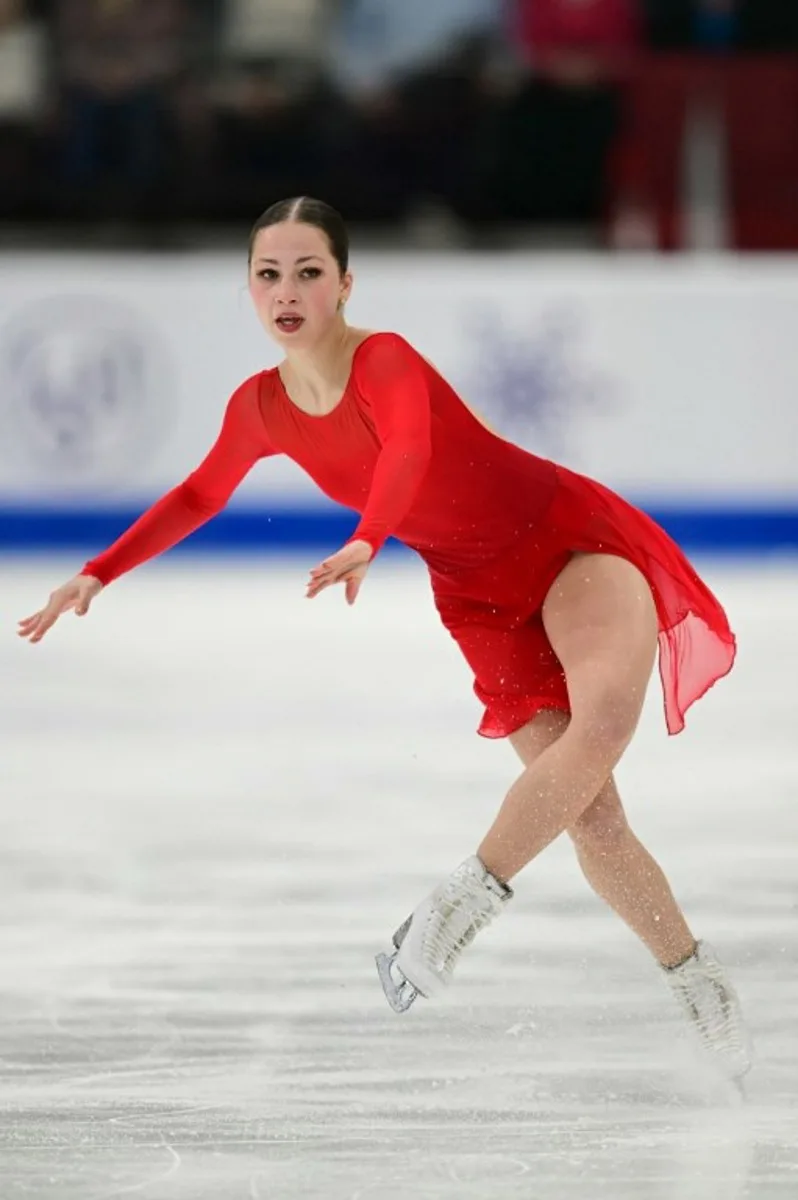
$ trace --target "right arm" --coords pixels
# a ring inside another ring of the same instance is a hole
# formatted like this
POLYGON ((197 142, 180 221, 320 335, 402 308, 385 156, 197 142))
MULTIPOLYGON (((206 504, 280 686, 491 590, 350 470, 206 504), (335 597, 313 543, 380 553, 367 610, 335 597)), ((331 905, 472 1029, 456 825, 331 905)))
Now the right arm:
POLYGON ((232 494, 258 459, 276 453, 269 443, 257 406, 258 377, 253 377, 241 386, 230 399, 217 440, 203 461, 184 481, 161 498, 106 550, 84 566, 81 575, 96 578, 105 586, 124 573, 174 546, 223 509, 232 494))
POLYGON ((126 572, 172 547, 224 508, 231 495, 257 461, 276 452, 269 442, 257 405, 258 376, 240 386, 230 399, 218 438, 200 465, 180 484, 158 500, 106 550, 84 566, 80 574, 53 594, 44 610, 20 622, 19 635, 38 642, 62 612, 74 608, 79 615, 85 614, 93 598, 103 587, 126 572))

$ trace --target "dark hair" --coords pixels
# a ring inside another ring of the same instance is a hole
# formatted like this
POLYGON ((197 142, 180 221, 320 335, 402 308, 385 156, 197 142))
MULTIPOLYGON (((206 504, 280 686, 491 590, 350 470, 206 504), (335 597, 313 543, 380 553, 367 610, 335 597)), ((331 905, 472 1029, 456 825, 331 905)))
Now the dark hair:
POLYGON ((262 229, 288 221, 294 221, 313 226, 320 230, 326 237, 332 254, 342 275, 348 270, 349 258, 349 235, 342 217, 333 207, 318 199, 303 196, 279 201, 270 206, 256 221, 250 233, 248 253, 248 261, 251 265, 256 236, 262 229))

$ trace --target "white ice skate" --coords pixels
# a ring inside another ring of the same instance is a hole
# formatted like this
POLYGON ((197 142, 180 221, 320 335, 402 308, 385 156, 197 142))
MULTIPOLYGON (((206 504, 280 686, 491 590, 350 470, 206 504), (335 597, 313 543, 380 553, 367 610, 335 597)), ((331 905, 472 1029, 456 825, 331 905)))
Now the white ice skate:
POLYGON ((690 1022, 693 1032, 705 1053, 713 1059, 731 1080, 738 1081, 751 1069, 753 1058, 752 1047, 737 995, 713 949, 706 942, 698 942, 695 954, 679 967, 663 970, 666 980, 690 1022))
POLYGON ((486 869, 478 857, 473 856, 458 867, 451 876, 421 903, 393 936, 394 953, 377 955, 376 960, 380 980, 388 1002, 396 1012, 405 1012, 419 995, 428 998, 437 994, 449 984, 459 956, 480 930, 486 927, 502 910, 513 894, 512 889, 496 880, 486 869))

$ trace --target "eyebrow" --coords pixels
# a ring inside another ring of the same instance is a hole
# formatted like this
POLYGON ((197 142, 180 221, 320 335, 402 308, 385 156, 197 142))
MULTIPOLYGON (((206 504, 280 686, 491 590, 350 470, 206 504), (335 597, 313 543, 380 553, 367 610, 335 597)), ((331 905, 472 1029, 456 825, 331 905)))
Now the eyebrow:
MULTIPOLYGON (((296 259, 296 265, 297 265, 316 259, 322 261, 321 256, 313 255, 309 255, 307 256, 302 256, 296 259)), ((279 260, 273 258, 259 257, 256 261, 260 263, 266 263, 275 265, 279 265, 279 260)))

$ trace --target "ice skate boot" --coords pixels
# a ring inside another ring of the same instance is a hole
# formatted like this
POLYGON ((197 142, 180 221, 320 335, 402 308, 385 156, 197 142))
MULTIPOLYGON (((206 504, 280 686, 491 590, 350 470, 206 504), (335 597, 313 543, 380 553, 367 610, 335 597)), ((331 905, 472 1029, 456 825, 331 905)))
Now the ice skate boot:
POLYGON ((478 857, 473 856, 462 864, 419 905, 393 936, 394 951, 390 954, 378 954, 376 960, 380 980, 388 1002, 396 1012, 405 1012, 419 995, 428 998, 437 994, 449 984, 459 956, 479 932, 497 916, 513 895, 512 889, 496 880, 486 869, 478 857))
POLYGON ((713 949, 706 942, 700 941, 693 956, 677 967, 662 969, 667 982, 688 1019, 694 1034, 706 1055, 713 1059, 728 1078, 737 1082, 750 1070, 753 1060, 752 1044, 746 1027, 737 995, 713 949))

